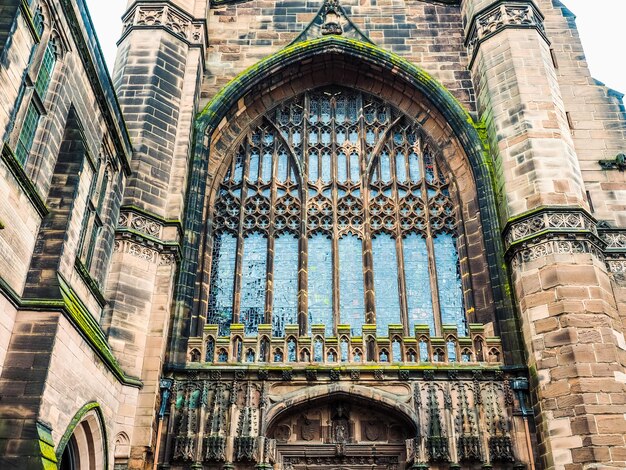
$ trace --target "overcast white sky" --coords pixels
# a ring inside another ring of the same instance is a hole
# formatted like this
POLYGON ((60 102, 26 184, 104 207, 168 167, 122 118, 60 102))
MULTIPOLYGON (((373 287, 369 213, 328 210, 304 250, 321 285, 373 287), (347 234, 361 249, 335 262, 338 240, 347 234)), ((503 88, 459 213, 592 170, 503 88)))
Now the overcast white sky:
MULTIPOLYGON (((624 34, 624 22, 626 18, 626 0, 562 0, 577 16, 577 22, 593 77, 621 92, 626 94, 626 42, 624 34)), ((103 51, 110 68, 112 68, 116 48, 115 44, 119 37, 121 30, 121 18, 128 0, 87 0, 103 51)))

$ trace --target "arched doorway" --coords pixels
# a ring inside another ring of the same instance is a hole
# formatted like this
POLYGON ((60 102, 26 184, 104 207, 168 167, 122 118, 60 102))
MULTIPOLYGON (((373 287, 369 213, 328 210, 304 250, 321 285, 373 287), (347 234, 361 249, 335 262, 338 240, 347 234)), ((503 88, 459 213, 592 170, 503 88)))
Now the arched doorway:
POLYGON ((107 448, 103 422, 98 404, 88 404, 76 414, 61 440, 57 450, 57 456, 60 470, 103 470, 107 468, 107 448))
POLYGON ((313 470, 332 469, 351 470, 364 469, 389 470, 403 470, 407 464, 405 439, 414 437, 416 431, 415 424, 408 415, 379 400, 365 398, 355 394, 338 392, 320 396, 285 409, 275 417, 269 425, 266 435, 276 441, 276 462, 283 470, 313 470))

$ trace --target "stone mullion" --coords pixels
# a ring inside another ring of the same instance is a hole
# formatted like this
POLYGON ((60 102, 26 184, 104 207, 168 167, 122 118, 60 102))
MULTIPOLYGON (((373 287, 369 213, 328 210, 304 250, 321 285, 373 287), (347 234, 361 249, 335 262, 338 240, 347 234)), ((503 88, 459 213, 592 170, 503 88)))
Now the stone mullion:
POLYGON ((237 247, 235 267, 235 274, 233 290, 233 306, 232 315, 233 323, 239 323, 240 317, 241 292, 242 280, 242 268, 244 237, 244 229, 243 225, 245 216, 245 207, 247 196, 249 167, 250 163, 250 146, 251 136, 249 133, 245 139, 245 158, 243 163, 241 189, 239 223, 239 227, 237 241, 237 247))
POLYGON ((300 176, 300 182, 301 218, 299 248, 300 252, 299 261, 298 281, 299 285, 298 302, 298 322, 301 335, 305 335, 308 330, 308 232, 307 228, 308 214, 308 187, 309 183, 308 178, 309 171, 308 144, 308 124, 307 126, 309 98, 307 93, 303 101, 302 128, 302 138, 301 142, 302 154, 301 163, 302 173, 300 176))
MULTIPOLYGON (((400 198, 398 186, 397 168, 396 155, 397 149, 393 139, 394 130, 390 129, 388 136, 388 140, 392 143, 392 147, 394 152, 393 161, 391 165, 393 177, 392 179, 394 187, 393 192, 394 197, 396 226, 395 231, 395 239, 397 263, 397 276, 400 301, 400 316, 403 327, 404 333, 409 335, 408 308, 408 304, 406 294, 406 282, 404 268, 404 263, 401 222, 399 210, 400 206, 400 198)), ((410 181, 410 174, 408 162, 409 152, 403 147, 405 173, 409 177, 406 179, 410 181)), ((406 146, 406 133, 404 136, 406 146)))
MULTIPOLYGON (((366 154, 366 142, 365 138, 366 130, 364 111, 363 95, 359 93, 359 98, 360 102, 358 119, 359 135, 359 155, 361 190, 363 205, 363 255, 364 277, 365 307, 365 322, 368 324, 376 324, 375 300, 373 255, 372 248, 371 233, 369 215, 369 193, 366 154)), ((376 158, 376 155, 372 155, 372 159, 376 158)))
POLYGON ((463 217, 462 208, 459 203, 458 188, 454 185, 454 192, 449 190, 454 184, 451 182, 446 185, 450 194, 449 198, 455 209, 455 235, 457 239, 457 247, 459 258, 459 267, 461 279, 461 286, 463 291, 464 309, 464 314, 467 326, 467 333, 469 336, 469 324, 477 322, 475 319, 474 299, 473 295, 471 263, 469 261, 468 251, 469 243, 467 233, 460 228, 466 226, 463 217), (470 311, 474 317, 470 320, 467 316, 470 311), (463 242, 462 250, 459 246, 461 238, 463 242), (453 199, 453 194, 456 196, 453 199))
MULTIPOLYGON (((426 242, 428 254, 428 265, 430 277, 430 282, 433 313, 435 328, 435 335, 443 335, 441 312, 439 298, 439 288, 435 261, 434 238, 430 222, 429 202, 428 191, 428 185, 426 176, 425 153, 426 148, 422 137, 420 137, 419 145, 420 151, 421 183, 419 183, 421 188, 424 210, 426 226, 426 242)), ((436 167, 432 170, 436 172, 436 167)), ((431 154, 431 158, 435 158, 431 154)))
MULTIPOLYGON (((333 271, 333 305, 334 331, 337 332, 337 327, 341 322, 340 299, 340 277, 339 272, 340 268, 339 259, 339 246, 338 211, 338 195, 336 155, 334 151, 334 146, 331 141, 331 178, 332 209, 333 225, 332 229, 333 271)), ((318 158, 318 165, 320 178, 323 187, 322 168, 322 158, 318 158)), ((331 118, 331 129, 334 129, 334 119, 331 118)), ((317 125, 319 130, 319 123, 317 125)))
MULTIPOLYGON (((274 285, 273 281, 275 261, 275 239, 276 235, 274 223, 275 221, 275 209, 277 198, 277 177, 278 155, 277 150, 279 138, 279 130, 275 129, 276 135, 274 142, 272 157, 271 181, 270 194, 270 210, 268 234, 266 273, 266 291, 264 321, 267 324, 272 324, 273 301, 274 285)), ((263 156, 260 156, 260 161, 262 161, 263 156)))

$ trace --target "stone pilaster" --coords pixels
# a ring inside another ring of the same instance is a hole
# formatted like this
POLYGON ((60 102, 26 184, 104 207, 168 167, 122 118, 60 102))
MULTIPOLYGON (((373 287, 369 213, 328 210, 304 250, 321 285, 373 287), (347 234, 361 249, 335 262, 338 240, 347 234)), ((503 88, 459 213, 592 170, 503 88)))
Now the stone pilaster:
POLYGON ((551 2, 475 0, 464 0, 463 7, 470 66, 477 91, 478 109, 487 126, 498 184, 501 213, 506 223, 505 243, 528 356, 527 361, 531 374, 539 441, 538 455, 542 468, 576 470, 593 463, 606 468, 624 468, 623 439, 611 437, 626 430, 624 375, 624 336, 605 262, 606 243, 598 234, 596 221, 589 215, 583 181, 550 51, 550 39, 545 32, 541 8, 552 8, 551 2))
POLYGON ((107 291, 112 300, 104 321, 110 342, 120 361, 129 372, 140 377, 145 385, 140 393, 132 431, 130 468, 143 468, 144 460, 150 460, 155 437, 152 429, 158 404, 158 382, 165 356, 176 265, 180 256, 181 222, 186 187, 187 165, 190 151, 194 116, 198 110, 199 84, 203 71, 207 35, 205 22, 207 2, 185 1, 167 2, 140 1, 131 3, 126 14, 115 67, 114 82, 133 144, 132 173, 125 191, 116 238, 115 252, 107 291))

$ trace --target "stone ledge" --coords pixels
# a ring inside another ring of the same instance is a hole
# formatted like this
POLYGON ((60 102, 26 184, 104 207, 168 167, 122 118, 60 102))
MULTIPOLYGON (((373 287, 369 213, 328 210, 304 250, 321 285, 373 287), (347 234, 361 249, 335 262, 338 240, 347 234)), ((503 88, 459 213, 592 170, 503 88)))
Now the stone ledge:
POLYGON ((40 299, 24 299, 18 294, 0 276, 0 294, 4 295, 17 310, 52 311, 61 312, 72 323, 83 338, 100 358, 109 371, 123 384, 131 387, 142 388, 143 384, 139 378, 128 376, 121 367, 113 353, 100 326, 73 290, 61 275, 57 274, 59 284, 60 298, 40 299))

